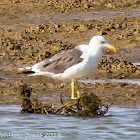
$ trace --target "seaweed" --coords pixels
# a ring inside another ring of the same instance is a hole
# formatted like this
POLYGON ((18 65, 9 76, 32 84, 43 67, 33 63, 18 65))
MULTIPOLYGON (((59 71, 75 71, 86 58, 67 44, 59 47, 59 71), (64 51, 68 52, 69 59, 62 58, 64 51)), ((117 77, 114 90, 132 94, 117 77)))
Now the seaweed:
POLYGON ((70 116, 68 115, 77 116, 87 116, 102 115, 106 114, 108 110, 108 106, 104 106, 101 101, 99 97, 92 92, 85 93, 85 91, 79 98, 74 100, 70 100, 70 101, 66 103, 62 106, 56 110, 55 111, 54 113, 56 114, 60 114, 70 116), (104 110, 102 110, 102 107, 104 107, 104 110))
POLYGON ((32 100, 31 95, 31 91, 32 91, 31 87, 26 84, 22 83, 20 83, 19 88, 19 95, 20 95, 22 100, 21 101, 21 112, 34 113, 48 114, 48 113, 52 112, 52 108, 50 111, 51 105, 49 102, 47 105, 42 104, 40 100, 39 102, 39 100, 34 98, 32 100))
MULTIPOLYGON (((19 93, 21 97, 22 101, 21 100, 21 105, 22 109, 21 112, 33 113, 48 114, 56 114, 70 116, 89 116, 100 115, 104 115, 108 110, 108 106, 106 106, 102 105, 102 103, 99 97, 93 93, 92 92, 86 93, 85 92, 81 94, 80 98, 73 100, 71 99, 67 102, 59 107, 55 109, 53 108, 51 103, 44 104, 39 100, 35 98, 31 98, 31 91, 32 91, 31 87, 26 84, 22 83, 19 86, 19 93), (104 110, 102 110, 102 107, 104 107, 104 110)), ((62 100, 61 98, 61 102, 62 104, 62 100)))

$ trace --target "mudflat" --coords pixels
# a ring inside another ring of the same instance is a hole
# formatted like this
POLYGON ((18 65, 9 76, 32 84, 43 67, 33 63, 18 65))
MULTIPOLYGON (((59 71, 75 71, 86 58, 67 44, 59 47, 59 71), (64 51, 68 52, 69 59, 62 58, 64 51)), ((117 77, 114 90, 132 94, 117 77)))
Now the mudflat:
POLYGON ((60 94, 62 93, 64 102, 70 99, 70 86, 68 82, 53 80, 49 78, 41 76, 34 77, 30 77, 26 74, 19 74, 17 68, 28 66, 30 66, 54 55, 59 52, 73 48, 78 45, 85 43, 88 43, 89 39, 95 35, 101 35, 105 37, 111 45, 115 46, 118 52, 114 53, 108 50, 104 50, 104 55, 98 65, 96 72, 93 72, 93 82, 83 82, 79 84, 80 90, 82 92, 93 92, 101 99, 103 103, 110 105, 133 106, 140 104, 140 16, 140 4, 138 0, 108 1, 97 0, 99 1, 91 1, 83 0, 79 1, 75 0, 65 1, 58 0, 44 1, 43 0, 37 1, 32 1, 28 0, 24 1, 17 0, 9 1, 0 1, 0 104, 20 104, 21 101, 18 92, 19 84, 21 80, 32 88, 32 96, 39 99, 43 102, 49 102, 57 106, 60 106, 60 94))

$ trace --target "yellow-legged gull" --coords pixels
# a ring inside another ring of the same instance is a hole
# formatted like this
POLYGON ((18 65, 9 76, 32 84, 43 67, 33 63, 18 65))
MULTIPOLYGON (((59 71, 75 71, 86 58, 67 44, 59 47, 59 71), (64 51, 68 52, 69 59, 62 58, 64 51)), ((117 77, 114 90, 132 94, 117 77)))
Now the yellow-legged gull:
POLYGON ((38 63, 30 67, 24 68, 34 72, 36 73, 29 75, 31 76, 42 75, 50 77, 54 79, 65 80, 71 80, 71 99, 75 99, 80 97, 79 93, 77 81, 79 79, 87 78, 92 76, 93 72, 97 66, 97 65, 100 60, 102 56, 102 49, 105 48, 109 48, 113 51, 116 51, 115 47, 114 47, 108 43, 108 41, 103 37, 98 35, 91 38, 88 45, 80 45, 78 46, 73 49, 61 52, 61 53, 55 55, 51 58, 38 63), (74 93, 76 89, 77 96, 76 98, 74 97, 74 93))

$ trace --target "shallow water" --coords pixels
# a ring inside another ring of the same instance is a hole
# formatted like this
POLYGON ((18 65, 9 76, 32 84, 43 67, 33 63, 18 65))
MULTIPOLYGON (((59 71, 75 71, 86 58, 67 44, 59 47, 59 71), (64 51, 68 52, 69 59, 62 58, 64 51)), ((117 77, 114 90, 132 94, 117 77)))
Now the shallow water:
POLYGON ((121 83, 127 83, 140 85, 140 79, 111 79, 103 80, 99 79, 97 80, 87 79, 85 80, 79 80, 80 82, 87 83, 97 83, 95 82, 100 83, 112 83, 116 82, 121 83))
POLYGON ((52 16, 52 20, 55 21, 65 21, 70 20, 68 21, 73 20, 100 20, 101 16, 102 17, 106 20, 110 20, 111 18, 122 17, 120 16, 129 18, 134 17, 136 18, 139 17, 140 11, 139 9, 134 9, 130 11, 132 12, 128 11, 125 11, 124 13, 124 8, 121 10, 115 10, 111 9, 110 11, 110 9, 100 10, 89 12, 79 12, 65 13, 61 13, 55 14, 52 16))
POLYGON ((139 66, 140 66, 140 63, 133 63, 134 65, 139 66))
POLYGON ((140 109, 139 107, 135 108, 125 108, 111 107, 109 108, 109 112, 103 117, 87 118, 89 117, 68 117, 57 115, 34 114, 32 114, 20 113, 20 106, 16 105, 0 105, 0 115, 1 121, 0 134, 0 138, 4 139, 4 135, 6 140, 7 139, 18 139, 22 138, 27 139, 33 139, 37 140, 42 139, 47 139, 51 140, 58 139, 65 139, 69 140, 74 139, 86 139, 91 140, 95 138, 99 140, 108 139, 117 140, 124 139, 139 140, 140 138, 140 109))
POLYGON ((100 8, 100 10, 96 10, 89 12, 78 12, 58 13, 52 12, 46 13, 46 11, 43 15, 43 13, 40 14, 39 12, 31 13, 26 13, 26 15, 25 16, 21 16, 21 14, 18 15, 17 13, 16 18, 9 16, 11 15, 1 16, 0 25, 0 27, 5 27, 10 26, 10 28, 16 28, 19 24, 19 20, 22 21, 22 24, 19 25, 30 26, 34 26, 40 24, 45 24, 51 21, 54 22, 63 21, 67 21, 92 20, 101 20, 101 16, 102 17, 106 20, 109 20, 115 18, 121 17, 132 18, 130 17, 138 18, 140 14, 140 9, 138 8, 132 8, 131 11, 129 9, 122 7, 124 8, 116 9, 104 9, 100 8), (14 24, 10 22, 4 22, 10 19, 8 18, 14 18, 11 20, 14 20, 14 24))

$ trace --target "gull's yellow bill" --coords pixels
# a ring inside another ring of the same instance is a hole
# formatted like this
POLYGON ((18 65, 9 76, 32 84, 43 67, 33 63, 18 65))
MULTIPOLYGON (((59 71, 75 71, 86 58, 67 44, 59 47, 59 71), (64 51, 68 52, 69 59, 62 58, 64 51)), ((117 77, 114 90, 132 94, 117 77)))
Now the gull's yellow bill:
POLYGON ((116 48, 114 46, 110 45, 108 45, 107 48, 111 49, 111 50, 116 52, 116 48))

